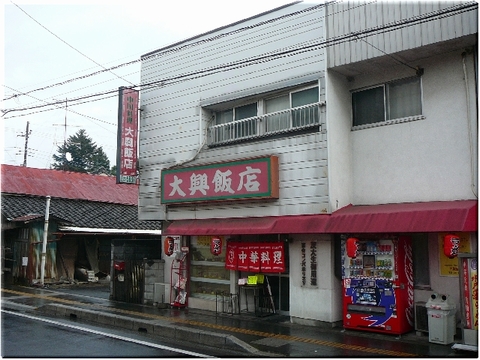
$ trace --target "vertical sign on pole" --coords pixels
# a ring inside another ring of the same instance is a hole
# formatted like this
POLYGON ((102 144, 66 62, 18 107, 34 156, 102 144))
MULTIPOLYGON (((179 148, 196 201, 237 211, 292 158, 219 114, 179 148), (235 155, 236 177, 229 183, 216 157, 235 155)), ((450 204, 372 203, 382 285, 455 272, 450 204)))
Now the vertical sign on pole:
POLYGON ((116 183, 123 183, 136 184, 137 180, 137 158, 138 124, 138 112, 139 92, 136 90, 120 87, 119 92, 118 124, 117 145, 117 164, 116 183))

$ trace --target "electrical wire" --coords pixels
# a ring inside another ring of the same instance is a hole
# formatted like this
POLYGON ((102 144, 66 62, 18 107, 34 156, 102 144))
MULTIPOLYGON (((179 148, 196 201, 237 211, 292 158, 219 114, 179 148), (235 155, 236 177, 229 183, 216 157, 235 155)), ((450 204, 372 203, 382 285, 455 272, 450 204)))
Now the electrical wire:
POLYGON ((303 13, 309 12, 321 7, 337 2, 336 0, 328 3, 317 5, 291 13, 248 26, 225 33, 219 34, 206 39, 204 39, 178 47, 172 48, 175 44, 169 46, 168 50, 160 52, 157 50, 146 55, 138 59, 127 62, 102 70, 74 78, 35 89, 18 94, 13 95, 8 98, 4 99, 4 101, 9 99, 23 95, 26 95, 33 92, 45 90, 50 88, 67 84, 76 81, 88 78, 89 77, 98 75, 104 72, 135 64, 149 59, 171 54, 172 52, 176 52, 217 40, 221 38, 229 36, 253 29, 254 28, 279 21, 303 13))
MULTIPOLYGON (((117 126, 117 124, 98 119, 88 115, 83 114, 71 109, 72 108, 66 108, 67 111, 86 118, 89 119, 110 125, 117 126)), ((39 101, 47 102, 45 100, 39 99, 31 95, 26 95, 28 96, 39 101)), ((34 113, 30 113, 19 115, 20 116, 26 116, 31 115, 38 112, 35 112, 34 113)), ((17 90, 12 88, 5 85, 8 89, 15 91, 19 91, 17 90)), ((63 107, 57 106, 56 107, 58 109, 62 109, 63 111, 63 107)), ((48 111, 54 110, 56 109, 48 109, 48 111)), ((39 111, 39 112, 43 112, 44 111, 39 111)))
MULTIPOLYGON (((471 3, 457 5, 444 9, 379 26, 374 27, 357 32, 342 35, 309 45, 305 45, 299 48, 294 48, 286 50, 262 54, 257 56, 219 65, 212 67, 178 75, 142 84, 134 85, 131 89, 146 90, 157 87, 206 76, 221 72, 228 71, 256 64, 263 63, 285 57, 291 56, 350 41, 384 33, 446 17, 455 15, 478 8, 477 2, 469 2, 471 3)), ((118 89, 82 96, 73 99, 69 99, 69 104, 74 105, 81 104, 86 102, 72 104, 79 101, 112 94, 117 93, 118 89)), ((56 102, 21 108, 17 108, 2 110, 2 116, 10 112, 15 112, 42 108, 48 106, 54 106, 64 102, 62 101, 56 101, 56 102)), ((143 62, 147 57, 142 57, 143 62)), ((126 63, 118 66, 125 66, 126 63)), ((32 91, 23 94, 34 92, 32 91)))
MULTIPOLYGON (((332 4, 338 1, 332 1, 326 4, 316 5, 312 7, 284 15, 255 24, 227 33, 222 34, 185 45, 185 49, 191 47, 209 42, 245 31, 276 22, 303 13, 305 14, 311 11, 329 4, 332 4)), ((105 71, 98 71, 93 73, 50 85, 22 93, 15 94, 2 100, 6 100, 19 97, 23 95, 26 95, 31 92, 47 89, 52 87, 59 86, 75 81, 84 79, 88 77, 98 75, 105 71)), ((138 62, 142 61, 142 58, 112 67, 106 70, 116 69, 120 67, 132 65, 138 62)), ((177 46, 177 48, 162 52, 161 54, 155 53, 150 57, 157 57, 163 55, 169 54, 170 51, 178 51, 182 48, 177 46)), ((359 6, 364 6, 370 3, 365 3, 352 7, 353 9, 359 6)), ((375 2, 378 0, 373 0, 370 2, 375 2)), ((170 48, 175 45, 170 45, 169 48, 170 48)), ((344 12, 348 10, 340 10, 344 12)), ((144 58, 148 60, 148 57, 144 58)), ((333 13, 329 15, 330 17, 333 13)), ((158 52, 159 50, 154 51, 158 52)), ((259 14, 258 16, 263 14, 259 14)))
POLYGON ((64 40, 47 28, 34 18, 18 5, 12 1, 10 2, 14 5, 21 11, 36 23, 40 26, 59 40, 75 51, 95 64, 100 67, 109 72, 118 78, 129 83, 133 85, 131 82, 119 76, 103 66, 103 65, 97 62, 76 48, 74 47, 64 40))

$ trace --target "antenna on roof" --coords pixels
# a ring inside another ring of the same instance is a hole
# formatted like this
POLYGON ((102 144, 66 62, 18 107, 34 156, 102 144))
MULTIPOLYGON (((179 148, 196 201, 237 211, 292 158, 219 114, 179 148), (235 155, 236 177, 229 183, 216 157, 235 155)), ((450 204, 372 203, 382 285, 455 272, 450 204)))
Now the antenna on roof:
POLYGON ((64 124, 53 124, 53 126, 63 126, 64 128, 64 146, 66 146, 67 132, 67 126, 70 126, 79 127, 81 126, 73 125, 67 125, 67 118, 68 106, 68 102, 67 104, 68 99, 66 97, 65 102, 65 109, 64 124))

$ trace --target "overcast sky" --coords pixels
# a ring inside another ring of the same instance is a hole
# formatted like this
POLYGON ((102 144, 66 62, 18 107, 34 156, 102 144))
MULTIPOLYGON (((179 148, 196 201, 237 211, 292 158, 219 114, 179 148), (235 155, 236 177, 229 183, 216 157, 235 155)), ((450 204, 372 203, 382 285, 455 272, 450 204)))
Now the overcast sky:
POLYGON ((144 54, 170 44, 292 2, 293 0, 177 0, 95 1, 85 0, 69 1, 2 0, 1 14, 4 20, 3 86, 2 93, 3 127, 2 138, 4 147, 2 164, 22 165, 24 160, 25 135, 28 120, 30 132, 28 139, 27 167, 49 168, 53 161, 52 156, 65 139, 83 128, 97 145, 102 147, 109 158, 111 166, 116 164, 116 152, 118 98, 116 94, 100 101, 89 101, 82 105, 69 106, 67 100, 118 89, 121 85, 140 84, 140 63, 124 66, 109 72, 105 71, 93 76, 87 76, 101 70, 137 60, 144 54), (37 106, 59 100, 57 108, 37 106), (69 81, 84 76, 81 80, 69 81))

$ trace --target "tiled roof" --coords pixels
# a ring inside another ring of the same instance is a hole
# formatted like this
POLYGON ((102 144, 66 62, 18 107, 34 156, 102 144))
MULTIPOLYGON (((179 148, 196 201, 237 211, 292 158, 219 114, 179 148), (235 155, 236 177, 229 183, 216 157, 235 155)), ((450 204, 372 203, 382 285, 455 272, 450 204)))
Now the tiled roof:
MULTIPOLYGON (((97 202, 81 200, 51 198, 49 215, 70 222, 73 226, 85 228, 131 229, 144 230, 161 230, 161 221, 138 221, 138 206, 97 202)), ((24 217, 29 218, 29 215, 40 214, 44 214, 46 209, 46 197, 22 195, 2 194, 1 203, 1 210, 3 215, 10 221, 17 218, 24 217)))
POLYGON ((112 176, 93 175, 81 173, 56 170, 31 168, 20 166, 16 166, 1 164, 1 193, 32 195, 44 197, 48 195, 54 198, 95 201, 108 203, 138 205, 138 185, 132 184, 116 184, 116 178, 112 176))
POLYGON ((161 221, 138 221, 138 185, 124 184, 116 184, 116 178, 112 176, 103 176, 55 170, 31 168, 1 164, 1 213, 9 221, 30 221, 36 218, 40 219, 44 216, 46 208, 46 196, 51 196, 50 209, 50 217, 59 219, 71 226, 82 228, 154 230, 161 230, 161 221))

